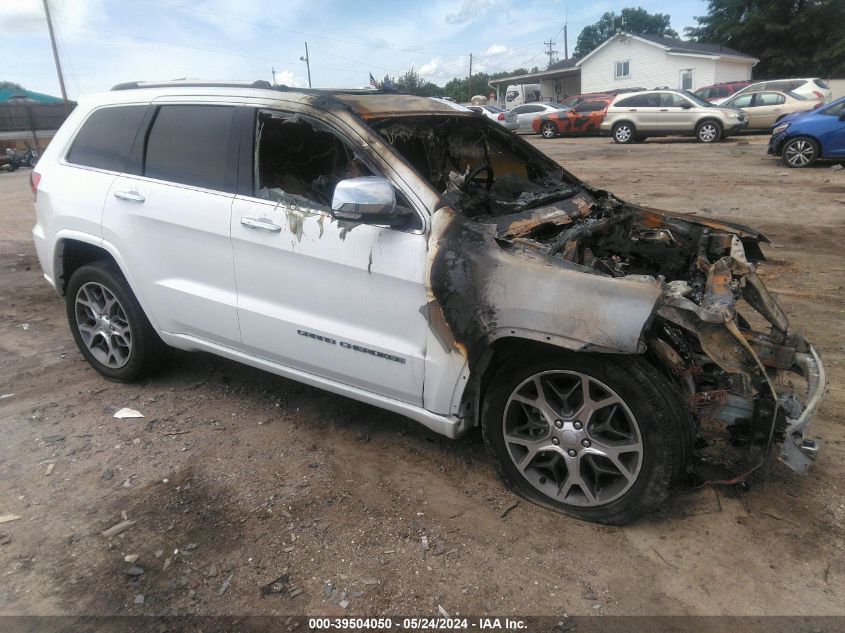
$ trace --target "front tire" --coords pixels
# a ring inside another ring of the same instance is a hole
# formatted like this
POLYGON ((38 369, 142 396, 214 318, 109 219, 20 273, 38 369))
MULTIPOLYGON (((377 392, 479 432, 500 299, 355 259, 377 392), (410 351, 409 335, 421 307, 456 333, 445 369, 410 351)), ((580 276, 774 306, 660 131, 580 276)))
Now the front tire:
POLYGON ((632 123, 625 122, 620 122, 613 126, 611 133, 614 142, 621 144, 633 143, 636 138, 636 131, 632 123))
POLYGON ((531 501, 582 520, 615 525, 625 524, 656 509, 684 472, 692 435, 690 418, 668 381, 640 357, 614 357, 596 354, 560 352, 511 362, 498 369, 487 390, 482 415, 483 438, 501 476, 514 490, 531 501))
POLYGON ((715 121, 704 121, 696 128, 696 137, 700 142, 707 143, 716 143, 722 138, 723 130, 721 125, 715 121))
POLYGON ((789 140, 784 145, 782 151, 782 159, 787 166, 793 168, 803 168, 811 166, 818 160, 819 152, 818 144, 810 137, 800 136, 789 140))
POLYGON ((546 121, 541 124, 540 133, 543 138, 550 139, 554 138, 558 135, 559 131, 556 124, 551 121, 546 121))
POLYGON ((132 382, 147 375, 158 368, 165 353, 166 347, 153 328, 117 266, 109 262, 100 261, 85 265, 76 270, 69 280, 65 297, 67 318, 75 341, 83 356, 104 377, 119 382, 132 382))

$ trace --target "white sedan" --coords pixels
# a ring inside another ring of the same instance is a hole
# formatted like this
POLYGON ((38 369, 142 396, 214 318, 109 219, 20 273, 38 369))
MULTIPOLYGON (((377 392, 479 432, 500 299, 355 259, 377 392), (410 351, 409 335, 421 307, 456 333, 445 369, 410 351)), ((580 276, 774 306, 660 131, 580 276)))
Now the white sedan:
POLYGON ((533 121, 538 117, 549 113, 569 109, 557 103, 530 103, 520 105, 507 112, 505 121, 510 123, 509 128, 516 132, 525 132, 534 133, 532 126, 533 121))
POLYGON ((516 129, 516 121, 508 122, 506 118, 506 111, 498 106, 492 105, 480 105, 476 106, 470 105, 467 108, 504 126, 510 130, 516 129))

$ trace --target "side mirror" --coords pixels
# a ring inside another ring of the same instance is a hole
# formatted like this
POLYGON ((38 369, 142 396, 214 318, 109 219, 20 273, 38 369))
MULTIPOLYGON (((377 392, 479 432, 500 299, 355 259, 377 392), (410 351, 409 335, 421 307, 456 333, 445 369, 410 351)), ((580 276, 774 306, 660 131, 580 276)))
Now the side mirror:
POLYGON ((845 121, 845 111, 844 109, 841 113, 840 111, 839 117, 838 117, 840 121, 845 121))
POLYGON ((686 102, 679 106, 683 109, 690 109, 694 106, 688 102, 686 102))
POLYGON ((332 202, 332 217, 339 220, 369 224, 393 226, 404 224, 408 218, 408 211, 397 206, 393 185, 386 178, 373 176, 344 179, 335 186, 332 202))

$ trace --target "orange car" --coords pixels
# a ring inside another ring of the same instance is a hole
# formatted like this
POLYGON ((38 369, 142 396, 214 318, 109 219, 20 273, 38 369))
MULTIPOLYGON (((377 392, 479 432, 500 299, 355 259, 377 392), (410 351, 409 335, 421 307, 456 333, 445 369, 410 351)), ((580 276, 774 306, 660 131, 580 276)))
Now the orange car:
POLYGON ((608 105, 615 95, 595 95, 581 102, 569 109, 544 115, 534 120, 532 126, 533 130, 545 138, 553 138, 561 134, 578 135, 598 133, 608 105))

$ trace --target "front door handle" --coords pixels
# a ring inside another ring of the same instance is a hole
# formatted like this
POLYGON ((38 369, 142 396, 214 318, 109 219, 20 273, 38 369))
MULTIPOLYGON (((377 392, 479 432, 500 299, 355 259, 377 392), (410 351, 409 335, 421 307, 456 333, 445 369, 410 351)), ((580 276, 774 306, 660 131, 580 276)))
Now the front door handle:
POLYGON ((145 197, 136 191, 115 191, 113 196, 119 199, 138 203, 142 203, 145 201, 145 197))
POLYGON ((241 223, 244 227, 274 232, 280 232, 282 227, 274 223, 268 218, 263 218, 241 217, 241 223))

